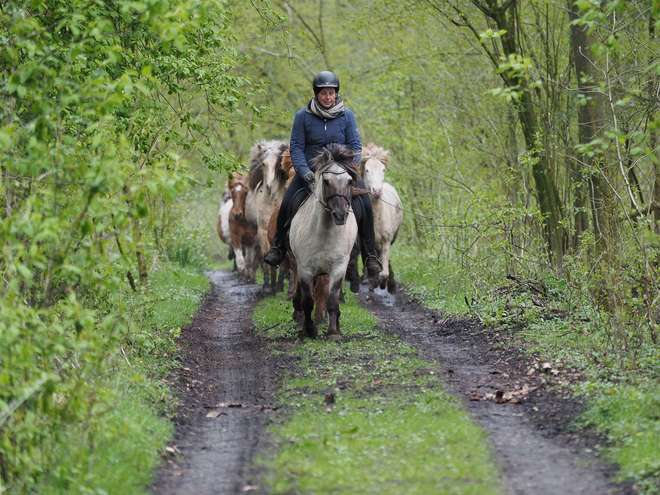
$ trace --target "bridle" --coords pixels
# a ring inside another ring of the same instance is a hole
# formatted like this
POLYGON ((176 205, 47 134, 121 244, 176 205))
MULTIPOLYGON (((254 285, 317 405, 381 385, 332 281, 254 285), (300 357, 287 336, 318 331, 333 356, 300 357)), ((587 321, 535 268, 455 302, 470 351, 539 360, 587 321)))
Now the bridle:
MULTIPOLYGON (((332 214, 332 212, 329 207, 328 204, 329 199, 336 197, 344 198, 349 206, 349 212, 352 205, 352 193, 353 189, 352 186, 349 186, 350 196, 347 197, 346 195, 339 193, 332 194, 328 196, 325 195, 325 189, 321 183, 323 194, 322 200, 317 195, 315 189, 310 183, 308 186, 311 190, 314 196, 324 208, 328 212, 332 214)), ((325 171, 320 175, 322 176, 326 174, 340 175, 348 172, 344 170, 340 172, 325 171)))

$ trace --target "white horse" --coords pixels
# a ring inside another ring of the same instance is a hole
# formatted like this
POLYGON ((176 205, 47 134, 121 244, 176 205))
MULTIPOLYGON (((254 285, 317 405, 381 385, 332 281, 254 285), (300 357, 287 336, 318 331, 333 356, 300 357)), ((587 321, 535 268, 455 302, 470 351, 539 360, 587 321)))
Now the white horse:
POLYGON ((358 182, 358 170, 353 160, 354 153, 347 147, 336 144, 329 144, 326 149, 312 164, 316 175, 314 198, 310 198, 302 205, 293 218, 290 229, 289 239, 290 249, 296 264, 296 287, 293 299, 294 310, 304 312, 303 330, 306 336, 313 338, 317 336, 317 329, 311 314, 314 306, 313 290, 315 278, 321 275, 329 275, 329 289, 326 301, 326 307, 328 315, 328 340, 341 341, 340 324, 339 295, 352 248, 356 238, 358 229, 356 220, 351 208, 351 201, 354 187, 358 182))
POLYGON ((232 245, 231 245, 229 225, 229 217, 233 204, 230 191, 227 189, 223 194, 218 214, 217 229, 220 240, 229 246, 228 259, 230 260, 235 258, 232 245))
POLYGON ((396 293, 396 284, 390 261, 391 247, 395 241, 402 222, 403 214, 402 203, 395 188, 385 181, 385 171, 390 162, 389 152, 377 146, 373 143, 369 143, 367 147, 363 147, 360 164, 360 173, 368 192, 370 193, 373 211, 376 248, 379 254, 383 268, 378 277, 378 284, 373 279, 369 279, 369 295, 373 299, 373 292, 376 285, 383 289, 387 286, 388 292, 396 293))
MULTIPOLYGON (((247 214, 257 230, 258 241, 262 255, 271 248, 267 234, 269 220, 275 208, 282 200, 286 191, 286 184, 289 176, 282 166, 283 153, 288 151, 289 145, 283 141, 270 141, 262 140, 253 146, 250 153, 250 173, 248 185, 250 194, 247 214)), ((263 288, 265 292, 276 292, 279 287, 281 291, 282 280, 276 285, 277 268, 271 266, 262 261, 262 267, 264 275, 264 281, 263 288)))

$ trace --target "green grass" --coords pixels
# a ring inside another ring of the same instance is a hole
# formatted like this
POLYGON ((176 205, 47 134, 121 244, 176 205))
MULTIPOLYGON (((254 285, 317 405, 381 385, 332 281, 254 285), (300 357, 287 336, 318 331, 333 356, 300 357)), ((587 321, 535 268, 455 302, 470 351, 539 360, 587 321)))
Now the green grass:
MULTIPOLYGON (((281 295, 265 299, 255 308, 254 319, 257 331, 269 340, 273 352, 285 355, 295 363, 280 385, 279 398, 287 407, 288 414, 272 429, 274 448, 258 461, 269 468, 266 481, 272 493, 347 494, 361 493, 368 494, 499 494, 499 475, 486 442, 485 435, 453 398, 444 392, 433 364, 420 360, 414 348, 378 329, 374 317, 359 306, 354 295, 347 292, 347 302, 341 306, 343 340, 341 344, 329 343, 322 337, 314 341, 298 339, 298 330, 291 319, 291 303, 283 301, 281 295), (330 393, 335 400, 331 404, 324 401, 330 393)), ((323 324, 318 331, 322 335, 327 328, 323 324)))
POLYGON ((397 281, 403 284, 406 288, 408 297, 422 301, 426 307, 454 314, 465 315, 469 313, 469 309, 465 302, 465 298, 471 299, 475 293, 467 278, 461 276, 461 271, 438 263, 438 261, 418 251, 408 250, 395 245, 392 252, 391 263, 395 272, 397 281))

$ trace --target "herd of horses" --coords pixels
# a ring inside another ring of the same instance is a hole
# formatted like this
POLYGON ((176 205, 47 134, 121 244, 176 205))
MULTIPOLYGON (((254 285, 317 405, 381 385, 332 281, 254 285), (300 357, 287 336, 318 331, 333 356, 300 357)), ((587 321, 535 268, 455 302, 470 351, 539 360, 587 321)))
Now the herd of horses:
POLYGON ((383 268, 378 276, 369 278, 369 299, 373 299, 375 286, 396 293, 396 284, 390 261, 391 245, 396 239, 402 220, 402 204, 395 188, 385 181, 385 172, 390 162, 389 152, 371 143, 362 149, 359 167, 354 162, 354 153, 347 147, 335 144, 328 145, 324 151, 312 164, 316 179, 307 199, 299 206, 291 221, 286 255, 278 270, 265 263, 262 257, 273 245, 277 215, 286 189, 295 174, 286 142, 261 140, 250 149, 249 172, 242 174, 235 172, 228 180, 218 215, 217 231, 221 240, 227 244, 240 279, 248 283, 254 283, 257 269, 261 266, 264 278, 263 291, 271 294, 283 290, 284 278, 289 277, 289 296, 294 306, 294 316, 302 325, 303 335, 312 338, 317 336, 316 324, 327 312, 328 322, 327 339, 341 341, 339 302, 342 297, 342 283, 348 272, 358 277, 355 245, 358 240, 358 225, 352 209, 352 197, 365 191, 358 186, 359 179, 363 180, 372 202, 376 246, 383 268))

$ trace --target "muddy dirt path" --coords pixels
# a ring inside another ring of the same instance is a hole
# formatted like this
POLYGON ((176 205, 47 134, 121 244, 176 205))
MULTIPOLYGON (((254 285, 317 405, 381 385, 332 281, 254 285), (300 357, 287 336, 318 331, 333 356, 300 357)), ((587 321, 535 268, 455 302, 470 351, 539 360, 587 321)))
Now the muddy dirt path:
POLYGON ((168 448, 175 450, 159 472, 156 482, 151 487, 152 493, 160 495, 178 494, 183 495, 258 493, 254 488, 254 474, 248 470, 248 462, 259 448, 265 419, 272 406, 272 366, 263 343, 254 336, 251 319, 253 308, 260 297, 260 286, 240 284, 233 272, 219 271, 207 274, 212 282, 212 292, 189 327, 182 330, 180 341, 182 349, 182 362, 178 374, 178 396, 182 404, 176 415, 175 437, 168 448))
MULTIPOLYGON (((542 377, 528 375, 529 358, 514 355, 513 350, 491 351, 494 342, 483 329, 465 320, 444 319, 440 314, 406 302, 401 293, 393 296, 378 290, 375 302, 366 303, 366 286, 362 286, 360 296, 362 303, 376 315, 385 331, 394 333, 420 350, 421 357, 442 367, 447 390, 460 398, 487 433, 502 470, 504 488, 509 495, 596 495, 633 493, 629 487, 610 484, 607 477, 614 470, 588 452, 594 442, 577 435, 564 434, 565 427, 581 406, 553 395, 541 385, 542 377), (538 387, 515 403, 497 403, 483 398, 501 391, 519 390, 526 385, 530 388, 538 387)), ((173 453, 161 469, 151 489, 153 494, 212 494, 267 493, 259 483, 259 474, 249 470, 249 460, 265 446, 264 427, 275 406, 273 397, 278 375, 289 364, 270 354, 261 341, 255 337, 251 323, 252 309, 260 297, 260 286, 239 284, 234 274, 226 271, 208 273, 212 286, 211 294, 190 326, 181 332, 182 363, 177 376, 179 397, 182 404, 177 413, 175 438, 169 448, 173 453)))

